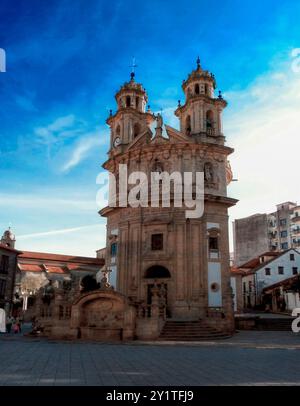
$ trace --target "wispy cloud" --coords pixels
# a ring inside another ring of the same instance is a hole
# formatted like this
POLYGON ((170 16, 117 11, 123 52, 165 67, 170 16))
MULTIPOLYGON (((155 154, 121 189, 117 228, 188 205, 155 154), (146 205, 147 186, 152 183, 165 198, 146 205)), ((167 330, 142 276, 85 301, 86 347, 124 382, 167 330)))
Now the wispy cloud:
POLYGON ((240 181, 236 183, 231 183, 229 194, 240 199, 238 205, 230 211, 233 218, 243 217, 258 212, 271 211, 276 204, 289 200, 297 200, 300 196, 297 181, 299 156, 300 100, 300 74, 292 72, 291 65, 292 61, 288 60, 283 63, 279 64, 272 70, 260 76, 243 91, 229 92, 225 95, 232 107, 225 119, 225 134, 228 139, 228 145, 235 147, 235 152, 230 158, 235 175, 240 181))
POLYGON ((14 194, 0 193, 0 207, 5 208, 9 207, 11 209, 13 208, 25 210, 25 209, 46 211, 51 212, 56 211, 60 212, 63 211, 70 212, 76 211, 80 212, 93 211, 97 210, 96 200, 84 200, 75 195, 72 198, 72 192, 66 197, 57 197, 58 192, 53 191, 52 193, 50 190, 48 195, 43 195, 41 191, 36 190, 30 194, 14 194))
POLYGON ((83 135, 81 139, 77 143, 74 148, 69 159, 64 163, 61 169, 62 172, 67 172, 76 166, 82 161, 87 158, 91 150, 104 144, 99 133, 93 135, 89 134, 83 135))
POLYGON ((65 162, 61 168, 61 172, 66 172, 70 170, 75 167, 88 157, 90 153, 93 149, 106 144, 107 140, 104 134, 101 134, 99 129, 99 132, 88 134, 83 134, 80 139, 75 146, 70 154, 70 158, 65 162))
POLYGON ((59 230, 54 230, 42 232, 27 234, 18 236, 18 240, 21 240, 31 238, 36 238, 53 236, 57 235, 68 234, 80 231, 86 231, 88 230, 102 227, 103 226, 99 224, 95 224, 93 225, 89 225, 77 227, 61 229, 59 230))
POLYGON ((94 149, 100 146, 107 144, 109 138, 107 129, 103 127, 96 128, 92 128, 84 121, 77 118, 73 113, 56 119, 49 124, 42 126, 36 127, 34 131, 38 138, 38 142, 47 146, 48 158, 55 158, 55 167, 59 167, 61 172, 67 172, 74 168, 87 158, 94 149))
MULTIPOLYGON (((40 142, 47 144, 50 144, 58 141, 62 141, 63 135, 66 129, 74 126, 75 122, 75 116, 72 114, 66 116, 60 117, 56 119, 48 125, 42 126, 35 128, 34 132, 38 137, 40 142)), ((76 135, 76 130, 75 132, 73 128, 73 132, 67 133, 71 135, 71 134, 76 135)))

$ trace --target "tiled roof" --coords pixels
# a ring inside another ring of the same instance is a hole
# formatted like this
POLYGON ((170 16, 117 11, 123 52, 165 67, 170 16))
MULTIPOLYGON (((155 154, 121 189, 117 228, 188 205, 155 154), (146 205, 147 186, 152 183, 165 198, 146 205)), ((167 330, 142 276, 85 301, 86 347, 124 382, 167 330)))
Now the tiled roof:
POLYGON ((261 255, 250 260, 240 266, 239 265, 239 269, 253 269, 260 265, 261 264, 266 263, 269 261, 261 262, 260 259, 262 257, 275 257, 279 256, 283 254, 283 252, 269 251, 262 254, 261 255))
POLYGON ((67 272, 63 267, 55 266, 45 266, 46 270, 48 273, 52 273, 63 274, 67 272))
POLYGON ((253 269, 260 264, 260 262, 259 257, 255 257, 257 258, 254 258, 245 263, 240 266, 239 265, 239 269, 253 269))
POLYGON ((260 269, 268 265, 276 259, 280 257, 290 251, 293 251, 298 253, 299 254, 295 249, 292 248, 287 250, 279 252, 272 251, 268 252, 266 252, 258 257, 251 260, 244 264, 239 267, 239 269, 243 270, 247 270, 247 274, 254 273, 260 269), (271 258, 262 262, 261 262, 260 258, 263 257, 269 257, 267 256, 271 257, 271 258))
POLYGON ((86 257, 82 257, 48 253, 44 253, 24 251, 18 258, 18 265, 19 269, 23 272, 45 272, 55 274, 67 274, 71 271, 80 271, 91 270, 96 272, 102 268, 105 263, 105 259, 86 257))
POLYGON ((104 259, 98 258, 85 257, 75 256, 64 255, 60 254, 44 253, 37 252, 23 251, 21 255, 20 254, 19 259, 28 259, 47 260, 65 262, 77 263, 84 264, 97 265, 99 266, 104 265, 104 259))
POLYGON ((66 265, 69 270, 71 271, 82 270, 84 265, 86 265, 82 263, 80 264, 73 263, 69 264, 69 263, 66 265))
POLYGON ((230 271, 232 275, 241 275, 245 273, 244 271, 236 267, 230 267, 230 271))
POLYGON ((296 276, 290 277, 288 278, 280 281, 276 283, 271 285, 264 288, 263 291, 264 292, 271 290, 277 287, 288 285, 292 284, 292 283, 297 281, 299 277, 299 275, 294 275, 296 276))
POLYGON ((28 272, 42 272, 44 270, 42 266, 41 265, 33 264, 20 264, 19 262, 18 266, 21 271, 28 272))

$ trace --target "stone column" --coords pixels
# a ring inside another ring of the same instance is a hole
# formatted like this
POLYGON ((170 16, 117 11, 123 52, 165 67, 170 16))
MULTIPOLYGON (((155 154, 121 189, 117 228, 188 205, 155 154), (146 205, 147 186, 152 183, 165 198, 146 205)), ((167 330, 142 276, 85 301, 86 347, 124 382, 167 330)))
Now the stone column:
POLYGON ((222 121, 222 110, 219 108, 218 107, 217 114, 217 135, 221 135, 223 134, 222 121))
POLYGON ((199 108, 200 112, 199 110, 200 116, 200 131, 203 132, 205 131, 204 122, 204 106, 203 102, 201 102, 199 108))

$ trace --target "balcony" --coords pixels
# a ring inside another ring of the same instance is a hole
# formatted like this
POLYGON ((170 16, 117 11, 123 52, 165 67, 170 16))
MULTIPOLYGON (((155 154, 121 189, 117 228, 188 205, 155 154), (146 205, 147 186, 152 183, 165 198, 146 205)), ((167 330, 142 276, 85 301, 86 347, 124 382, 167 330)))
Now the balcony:
POLYGON ((214 128, 210 127, 209 126, 206 130, 207 135, 210 136, 215 136, 216 134, 216 130, 214 128))

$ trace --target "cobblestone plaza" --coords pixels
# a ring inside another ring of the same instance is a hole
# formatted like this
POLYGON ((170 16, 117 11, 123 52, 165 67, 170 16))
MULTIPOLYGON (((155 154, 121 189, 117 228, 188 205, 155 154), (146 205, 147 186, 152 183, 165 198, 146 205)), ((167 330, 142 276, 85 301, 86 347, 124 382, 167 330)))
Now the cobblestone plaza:
POLYGON ((152 386, 185 385, 189 386, 202 385, 300 385, 300 337, 290 332, 241 332, 230 339, 220 341, 197 343, 162 344, 157 343, 107 344, 80 341, 76 342, 50 341, 45 339, 8 336, 2 335, 0 339, 0 385, 65 385, 132 386, 147 385, 152 386))

